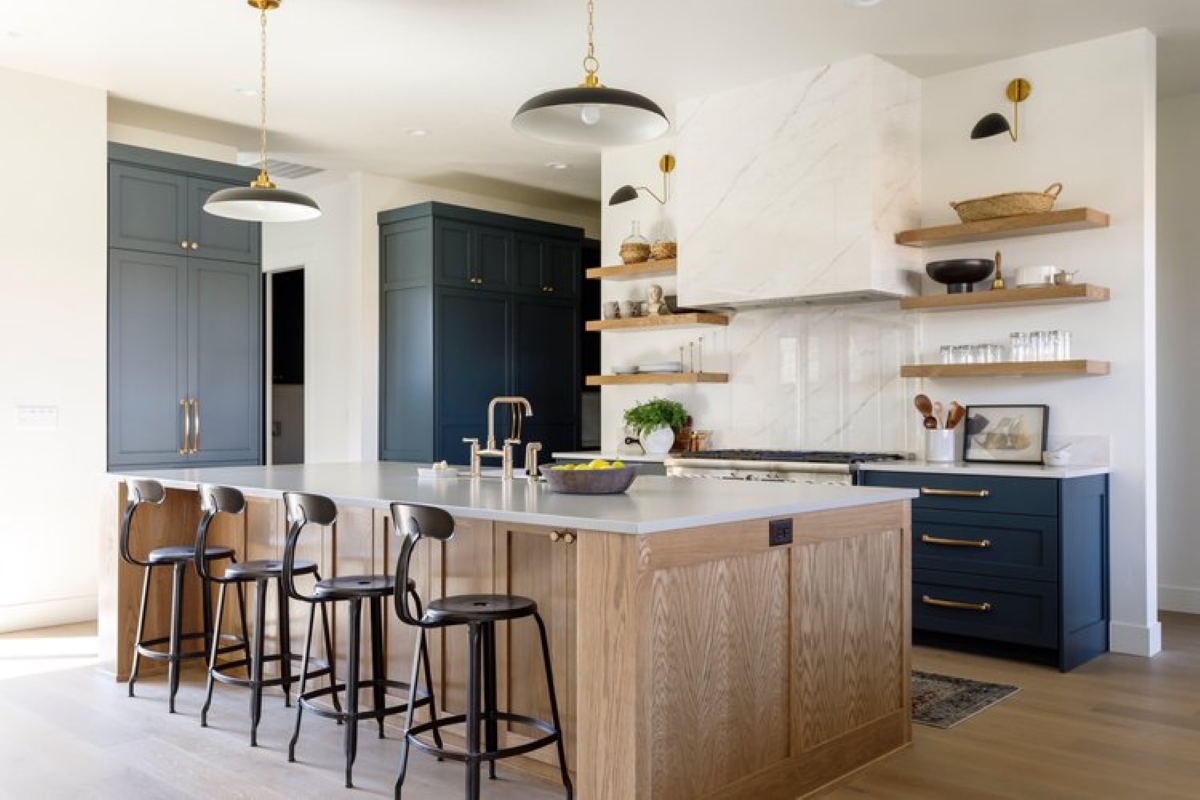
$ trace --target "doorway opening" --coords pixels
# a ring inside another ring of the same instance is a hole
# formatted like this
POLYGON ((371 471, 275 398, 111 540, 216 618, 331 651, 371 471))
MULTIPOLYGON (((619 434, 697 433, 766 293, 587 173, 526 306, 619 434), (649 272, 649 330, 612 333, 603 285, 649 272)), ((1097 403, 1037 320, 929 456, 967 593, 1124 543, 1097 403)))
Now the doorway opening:
POLYGON ((267 363, 271 380, 268 407, 269 418, 267 451, 269 464, 298 464, 304 462, 305 429, 304 424, 304 367, 305 299, 303 267, 269 273, 265 276, 267 305, 267 363))

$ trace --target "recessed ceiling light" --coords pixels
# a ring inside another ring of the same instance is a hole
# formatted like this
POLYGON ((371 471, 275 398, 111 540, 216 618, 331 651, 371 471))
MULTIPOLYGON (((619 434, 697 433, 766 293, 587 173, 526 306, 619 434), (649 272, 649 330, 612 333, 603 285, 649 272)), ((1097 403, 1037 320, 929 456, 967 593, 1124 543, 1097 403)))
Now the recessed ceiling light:
POLYGON ((21 28, 11 28, 7 29, 4 29, 3 33, 6 38, 15 39, 26 39, 35 38, 36 34, 32 30, 21 28))
POLYGON ((550 161, 545 163, 546 167, 557 170, 564 170, 568 169, 569 165, 565 163, 561 162, 554 161, 550 161))
POLYGON ((872 7, 881 4, 883 0, 846 0, 847 4, 858 7, 865 8, 872 7))
POLYGON ((428 136, 430 132, 428 129, 420 128, 409 128, 405 130, 406 134, 413 137, 423 137, 428 136))
POLYGON ((237 94, 246 97, 256 97, 258 94, 258 89, 251 87, 240 87, 233 90, 237 94))

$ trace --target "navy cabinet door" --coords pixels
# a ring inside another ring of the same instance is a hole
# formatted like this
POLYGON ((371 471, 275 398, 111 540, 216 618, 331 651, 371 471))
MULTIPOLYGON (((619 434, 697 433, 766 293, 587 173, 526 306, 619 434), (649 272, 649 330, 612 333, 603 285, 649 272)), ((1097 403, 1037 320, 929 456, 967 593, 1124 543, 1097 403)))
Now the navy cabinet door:
POLYGON ((571 243, 549 238, 518 235, 515 241, 516 259, 515 289, 524 293, 563 299, 573 299, 579 295, 581 248, 580 242, 571 243))
POLYGON ((187 258, 135 251, 110 250, 109 273, 108 411, 108 461, 110 468, 152 464, 167 466, 184 464, 184 420, 189 411, 180 404, 188 400, 187 315, 187 258))
POLYGON ((190 177, 179 173, 112 162, 109 168, 109 247, 257 264, 260 260, 260 224, 222 218, 203 212, 203 205, 213 192, 236 185, 230 182, 190 177))
MULTIPOLYGON (((429 462, 433 460, 435 449, 434 411, 433 290, 428 286, 389 287, 385 283, 381 313, 381 368, 380 459, 385 460, 429 462)), ((386 270, 391 273, 389 258, 386 270)))
POLYGON ((189 238, 187 177, 181 174, 117 163, 109 164, 109 247, 138 250, 174 255, 187 255, 189 238))
POLYGON ((510 394, 509 366, 511 354, 508 336, 510 304, 505 295, 442 289, 435 300, 435 347, 438 444, 434 460, 446 459, 462 462, 462 436, 477 436, 484 445, 487 431, 487 408, 491 397, 510 394))
POLYGON ((581 384, 578 341, 579 311, 577 304, 567 301, 551 301, 541 298, 518 297, 514 303, 513 339, 515 393, 530 399, 535 415, 525 421, 522 437, 525 442, 541 441, 546 458, 553 451, 578 449, 579 401, 581 384))
POLYGON ((499 291, 507 290, 511 281, 513 240, 512 234, 502 229, 451 220, 436 220, 434 224, 436 273, 439 284, 446 286, 457 286, 499 291))
POLYGON ((261 427, 262 387, 259 268, 253 265, 192 259, 189 264, 189 383, 195 403, 193 408, 194 442, 197 451, 188 458, 188 464, 258 463, 261 451, 261 427))

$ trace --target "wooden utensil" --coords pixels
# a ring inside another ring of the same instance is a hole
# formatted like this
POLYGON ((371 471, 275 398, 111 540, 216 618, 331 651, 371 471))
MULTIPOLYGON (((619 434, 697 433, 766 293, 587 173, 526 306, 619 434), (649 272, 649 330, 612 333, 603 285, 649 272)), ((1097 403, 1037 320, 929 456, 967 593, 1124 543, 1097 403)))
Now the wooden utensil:
POLYGON ((952 401, 949 411, 947 415, 946 426, 949 430, 955 428, 963 419, 967 410, 955 401, 952 401))
POLYGON ((937 421, 933 414, 933 403, 925 394, 918 394, 914 399, 915 406, 922 415, 924 419, 923 424, 925 428, 932 429, 937 427, 937 421))
POLYGON ((934 408, 933 415, 935 422, 934 428, 942 428, 943 412, 943 406, 941 402, 934 402, 934 408))

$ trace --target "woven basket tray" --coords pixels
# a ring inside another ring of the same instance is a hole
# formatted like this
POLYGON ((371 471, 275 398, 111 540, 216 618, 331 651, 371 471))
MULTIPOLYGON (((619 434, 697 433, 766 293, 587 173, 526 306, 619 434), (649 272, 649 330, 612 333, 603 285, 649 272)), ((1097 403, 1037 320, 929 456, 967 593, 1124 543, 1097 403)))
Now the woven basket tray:
POLYGON ((963 201, 951 201, 949 204, 957 213, 962 222, 971 222, 989 219, 1050 211, 1062 188, 1062 184, 1056 181, 1043 192, 1021 192, 1002 194, 963 201))

